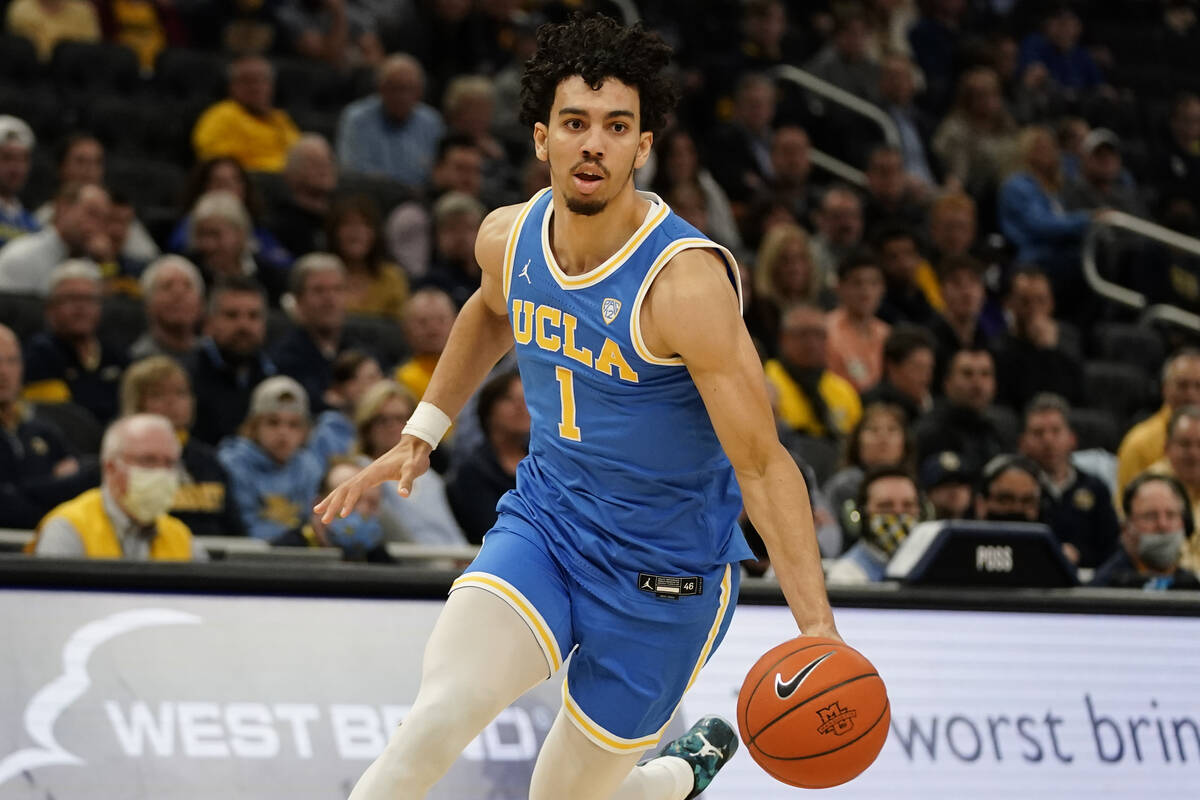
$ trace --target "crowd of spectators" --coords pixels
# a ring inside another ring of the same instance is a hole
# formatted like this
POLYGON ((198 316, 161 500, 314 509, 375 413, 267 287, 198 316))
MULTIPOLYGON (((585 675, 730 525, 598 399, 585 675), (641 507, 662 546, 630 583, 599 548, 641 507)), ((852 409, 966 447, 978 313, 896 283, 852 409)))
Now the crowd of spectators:
MULTIPOLYGON (((18 70, 0 75, 0 418, 0 527, 37 530, 36 553, 182 558, 203 552, 192 537, 247 535, 282 546, 336 545, 353 559, 389 561, 385 543, 478 544, 528 447, 529 420, 518 375, 507 358, 475 396, 407 502, 386 486, 350 517, 325 526, 307 508, 351 469, 391 448, 428 384, 458 310, 480 283, 473 240, 487 211, 527 197, 550 179, 515 116, 520 70, 540 22, 564 18, 579 2, 288 0, 261 3, 134 0, 0 0, 11 64, 26 50, 38 92, 68 97, 70 130, 16 100, 18 70), (103 124, 104 92, 187 134, 152 153, 130 148, 157 134, 103 124), (63 84, 80 52, 95 65, 136 64, 132 87, 98 77, 84 100, 63 84), (174 76, 197 94, 177 98, 171 60, 188 56, 194 73, 174 76), (129 161, 167 161, 148 173, 129 161)), ((1151 327, 1097 297, 1083 278, 1084 235, 1121 212, 1154 219, 1186 234, 1200 231, 1200 97, 1183 84, 1141 97, 1110 43, 1084 29, 1084 4, 1014 0, 867 0, 788 4, 780 0, 721 0, 698 15, 682 0, 581 4, 609 14, 637 12, 676 47, 681 103, 636 181, 740 259, 747 328, 761 354, 782 440, 804 468, 831 581, 872 581, 919 520, 964 519, 1045 523, 1068 561, 1115 585, 1193 586, 1200 556, 1193 518, 1200 495, 1200 354, 1183 331, 1151 327), (839 105, 801 91, 774 70, 797 66, 881 108, 899 134, 893 142, 839 105)), ((1200 266, 1174 253, 1103 233, 1105 275, 1159 302, 1200 309, 1200 266)), ((1178 13, 1189 0, 1167 0, 1143 23, 1185 60, 1200 31, 1178 13)))

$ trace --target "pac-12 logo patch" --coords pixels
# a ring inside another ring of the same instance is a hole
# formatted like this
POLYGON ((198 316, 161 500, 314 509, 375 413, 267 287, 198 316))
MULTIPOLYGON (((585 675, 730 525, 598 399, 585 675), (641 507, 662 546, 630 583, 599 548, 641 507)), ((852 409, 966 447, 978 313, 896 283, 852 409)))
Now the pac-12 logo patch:
POLYGON ((621 307, 621 302, 613 298, 605 298, 602 303, 602 318, 606 324, 611 324, 619 314, 621 307))

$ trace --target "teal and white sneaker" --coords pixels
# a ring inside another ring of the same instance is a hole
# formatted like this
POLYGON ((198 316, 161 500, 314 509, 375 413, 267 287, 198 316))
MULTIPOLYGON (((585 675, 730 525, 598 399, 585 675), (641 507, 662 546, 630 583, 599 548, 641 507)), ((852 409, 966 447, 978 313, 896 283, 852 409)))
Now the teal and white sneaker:
POLYGON ((659 757, 672 756, 683 759, 691 765, 694 778, 694 787, 685 800, 691 800, 707 788, 719 770, 731 759, 738 747, 738 736, 729 722, 718 716, 706 716, 697 722, 685 735, 671 742, 659 753, 659 757))

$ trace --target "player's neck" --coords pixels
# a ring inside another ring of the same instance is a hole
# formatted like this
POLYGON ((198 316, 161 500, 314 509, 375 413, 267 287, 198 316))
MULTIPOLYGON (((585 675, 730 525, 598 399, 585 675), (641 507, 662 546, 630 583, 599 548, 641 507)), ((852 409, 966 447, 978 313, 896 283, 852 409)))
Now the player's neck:
POLYGON ((624 245, 642 223, 650 203, 631 189, 618 195, 599 213, 592 215, 577 214, 567 209, 565 200, 558 195, 553 196, 554 208, 549 232, 551 249, 560 268, 568 275, 581 275, 604 263, 624 245))

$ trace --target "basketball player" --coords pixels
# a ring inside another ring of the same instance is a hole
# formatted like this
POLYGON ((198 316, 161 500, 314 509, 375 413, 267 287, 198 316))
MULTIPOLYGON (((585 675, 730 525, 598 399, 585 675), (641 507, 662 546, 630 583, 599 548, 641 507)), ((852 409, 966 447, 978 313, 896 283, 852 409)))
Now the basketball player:
POLYGON ((572 651, 561 710, 539 754, 529 791, 531 800, 682 800, 700 793, 736 749, 737 736, 726 721, 709 716, 642 766, 634 767, 646 749, 656 746, 685 692, 726 631, 738 590, 738 562, 751 556, 735 522, 743 503, 767 545, 786 598, 802 633, 838 637, 825 591, 806 487, 797 466, 778 442, 760 363, 741 319, 739 273, 731 255, 675 215, 659 198, 634 190, 633 171, 643 165, 676 97, 662 73, 671 51, 658 36, 596 16, 542 27, 522 81, 522 118, 532 127, 536 155, 550 164, 551 186, 526 203, 494 210, 483 223, 475 246, 483 284, 463 307, 426 393, 397 446, 333 492, 315 508, 327 520, 350 511, 365 487, 395 478, 406 496, 447 427, 495 363, 515 344, 532 425, 529 455, 518 465, 517 488, 500 499, 498 519, 475 560, 456 582, 426 647, 420 690, 410 713, 356 785, 351 800, 422 798, 475 735, 516 698, 554 673, 572 651))

